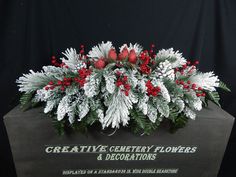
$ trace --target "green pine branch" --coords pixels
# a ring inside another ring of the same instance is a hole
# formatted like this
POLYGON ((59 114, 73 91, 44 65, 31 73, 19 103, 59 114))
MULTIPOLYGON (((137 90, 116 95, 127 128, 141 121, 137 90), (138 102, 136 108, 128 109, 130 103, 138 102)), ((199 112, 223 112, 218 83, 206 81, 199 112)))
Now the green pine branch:
POLYGON ((149 135, 159 127, 160 123, 157 119, 155 123, 154 123, 149 120, 141 111, 134 109, 130 112, 131 119, 131 123, 130 127, 132 132, 136 134, 140 134, 149 135))
POLYGON ((225 91, 230 92, 232 91, 226 86, 226 84, 224 82, 220 81, 219 84, 219 88, 220 88, 225 91))
POLYGON ((205 93, 207 93, 207 98, 206 96, 207 99, 212 101, 219 106, 221 106, 219 102, 220 98, 219 94, 217 94, 219 93, 215 91, 209 92, 211 91, 205 93))
POLYGON ((35 106, 37 104, 34 102, 32 102, 33 96, 34 98, 34 93, 32 92, 28 93, 23 93, 21 96, 19 102, 20 100, 20 106, 23 111, 25 111, 35 106))
POLYGON ((180 114, 173 120, 172 120, 170 128, 170 132, 173 133, 174 133, 179 129, 185 127, 188 121, 188 119, 184 114, 180 114))

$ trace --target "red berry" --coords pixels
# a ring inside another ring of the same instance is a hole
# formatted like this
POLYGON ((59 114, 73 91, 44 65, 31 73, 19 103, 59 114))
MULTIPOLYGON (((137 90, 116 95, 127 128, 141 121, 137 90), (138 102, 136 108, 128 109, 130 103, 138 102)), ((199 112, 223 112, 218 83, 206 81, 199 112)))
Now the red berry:
POLYGON ((198 87, 198 90, 200 91, 204 90, 200 87, 198 87))
POLYGON ((125 84, 124 87, 126 90, 130 90, 131 86, 129 84, 125 84))
POLYGON ((151 44, 151 48, 155 48, 155 45, 153 44, 151 44))
POLYGON ((196 84, 192 84, 192 89, 195 89, 196 88, 196 84))
POLYGON ((199 61, 197 60, 193 63, 196 65, 200 64, 199 63, 199 61))
POLYGON ((188 79, 187 84, 191 84, 191 83, 188 79))
POLYGON ((104 59, 102 58, 98 59, 94 64, 95 68, 99 69, 103 69, 104 68, 106 64, 104 59))
POLYGON ((47 84, 52 85, 54 84, 53 81, 51 81, 47 84))
POLYGON ((79 53, 82 54, 84 53, 84 50, 82 48, 79 53))
POLYGON ((56 60, 52 60, 51 63, 54 64, 56 63, 56 60))
POLYGON ((157 96, 158 92, 157 94, 157 91, 152 91, 152 96, 157 96))
POLYGON ((124 76, 123 79, 124 82, 127 82, 128 81, 128 77, 126 76, 124 76))
POLYGON ((58 85, 62 85, 62 81, 59 80, 57 83, 58 85))
POLYGON ((129 91, 126 90, 124 91, 126 96, 130 95, 129 94, 129 91))
POLYGON ((65 87, 63 85, 61 88, 61 91, 65 91, 65 87))
POLYGON ((54 60, 56 60, 56 57, 54 56, 50 57, 54 60))
POLYGON ((116 86, 119 87, 123 84, 121 80, 120 82, 119 78, 116 82, 116 86))
POLYGON ((190 65, 192 63, 189 61, 187 61, 187 65, 190 65))
POLYGON ((56 86, 52 86, 51 85, 50 90, 53 90, 55 87, 56 86))
POLYGON ((186 89, 188 89, 190 87, 187 85, 182 86, 186 89))
POLYGON ((205 97, 207 95, 204 93, 202 93, 201 96, 205 97))
POLYGON ((197 93, 196 96, 199 97, 202 95, 199 93, 197 93))
POLYGON ((48 90, 50 88, 47 86, 46 85, 45 90, 48 90))

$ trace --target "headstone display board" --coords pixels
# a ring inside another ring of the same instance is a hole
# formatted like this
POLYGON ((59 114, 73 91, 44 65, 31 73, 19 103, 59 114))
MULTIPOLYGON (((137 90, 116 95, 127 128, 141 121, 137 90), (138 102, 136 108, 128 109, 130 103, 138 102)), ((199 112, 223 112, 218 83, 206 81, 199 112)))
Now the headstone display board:
POLYGON ((135 135, 128 131, 123 129, 117 130, 115 134, 111 136, 105 135, 98 131, 91 131, 86 135, 78 134, 59 136, 57 134, 52 126, 51 119, 44 114, 41 108, 36 108, 22 113, 19 107, 15 108, 6 115, 4 119, 8 134, 18 177, 70 177, 74 176, 93 177, 97 176, 102 177, 108 177, 112 176, 117 177, 125 176, 136 177, 156 176, 167 177, 216 177, 223 157, 234 121, 233 117, 212 103, 210 103, 208 108, 202 110, 198 115, 195 121, 190 120, 186 127, 173 134, 169 133, 166 127, 160 127, 159 130, 149 136, 141 136, 135 135))

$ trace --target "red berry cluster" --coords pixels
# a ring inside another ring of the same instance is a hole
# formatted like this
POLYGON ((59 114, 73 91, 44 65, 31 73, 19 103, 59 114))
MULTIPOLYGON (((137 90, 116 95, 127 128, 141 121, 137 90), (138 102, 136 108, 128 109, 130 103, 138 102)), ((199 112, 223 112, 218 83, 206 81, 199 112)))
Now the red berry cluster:
POLYGON ((191 68, 188 72, 188 74, 192 74, 190 73, 197 67, 195 66, 199 64, 199 62, 197 59, 196 61, 192 63, 189 61, 187 61, 187 63, 181 66, 183 67, 179 68, 175 68, 175 72, 180 72, 182 76, 184 73, 184 71, 188 68, 186 67, 191 67, 191 68))
POLYGON ((120 75, 122 74, 118 72, 118 74, 117 72, 118 78, 116 82, 116 86, 119 87, 123 85, 124 88, 120 91, 123 91, 127 97, 129 94, 129 92, 131 88, 131 86, 128 82, 128 77, 125 75, 120 75))
POLYGON ((50 90, 48 89, 53 90, 55 87, 53 80, 52 82, 51 80, 45 88, 43 89, 48 90, 50 90))
POLYGON ((84 48, 85 48, 83 44, 81 46, 80 44, 80 49, 79 53, 82 55, 85 53, 84 48))
POLYGON ((86 77, 90 75, 91 74, 91 70, 84 68, 78 70, 79 76, 79 77, 74 78, 74 81, 78 83, 79 83, 80 87, 83 87, 85 83, 86 79, 86 77))
POLYGON ((52 81, 51 80, 45 88, 45 90, 50 90, 48 89, 53 90, 56 86, 60 87, 61 91, 65 91, 65 88, 71 85, 73 80, 71 79, 73 78, 65 78, 67 77, 63 78, 63 80, 59 80, 55 82, 52 81))
POLYGON ((54 55, 53 57, 52 55, 51 60, 52 65, 53 65, 57 67, 63 67, 68 68, 68 67, 67 64, 66 66, 64 62, 60 63, 58 62, 56 57, 54 55))
POLYGON ((155 45, 153 44, 150 45, 149 56, 151 56, 153 58, 157 57, 156 56, 154 52, 155 45))
POLYGON ((203 88, 199 87, 196 87, 198 86, 194 83, 192 83, 188 80, 189 81, 185 82, 182 80, 176 80, 176 84, 181 85, 182 85, 185 90, 190 91, 191 88, 192 90, 196 91, 196 96, 198 97, 202 96, 204 97, 207 95, 203 92, 203 88))
POLYGON ((140 68, 141 72, 145 74, 150 74, 151 70, 152 69, 148 66, 149 62, 150 64, 151 58, 149 55, 147 50, 146 50, 142 52, 139 57, 142 62, 141 61, 140 68))
POLYGON ((70 77, 64 77, 63 80, 58 80, 54 82, 52 81, 51 80, 45 88, 45 90, 50 90, 48 89, 52 90, 56 87, 60 87, 61 91, 65 91, 65 88, 72 85, 73 82, 79 83, 79 86, 82 87, 84 86, 86 79, 87 76, 91 74, 91 71, 89 69, 83 68, 79 70, 78 69, 79 76, 74 78, 70 77))
POLYGON ((157 96, 160 91, 161 91, 160 87, 156 86, 158 87, 154 87, 150 80, 149 79, 146 83, 147 90, 148 96, 152 95, 153 96, 157 96))

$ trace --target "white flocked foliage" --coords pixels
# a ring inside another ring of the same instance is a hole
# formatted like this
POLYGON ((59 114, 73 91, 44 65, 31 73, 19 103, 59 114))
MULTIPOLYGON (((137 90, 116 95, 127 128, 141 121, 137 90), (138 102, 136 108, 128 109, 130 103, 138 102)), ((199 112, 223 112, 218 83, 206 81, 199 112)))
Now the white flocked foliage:
POLYGON ((148 109, 148 103, 149 97, 146 95, 144 95, 140 100, 139 98, 138 107, 140 111, 143 111, 141 112, 145 115, 147 115, 148 109))
POLYGON ((181 55, 183 54, 178 52, 180 51, 174 51, 173 48, 169 48, 171 49, 164 49, 160 50, 157 54, 157 57, 160 59, 164 59, 170 61, 172 68, 180 67, 185 64, 186 64, 186 59, 181 55))
POLYGON ((63 97, 58 106, 57 111, 57 120, 60 121, 63 119, 64 119, 65 115, 70 112, 70 109, 71 97, 67 95, 63 97))
POLYGON ((15 82, 18 83, 19 89, 20 92, 24 92, 29 93, 35 91, 44 87, 46 85, 44 84, 55 78, 51 75, 49 75, 45 73, 41 72, 35 72, 32 70, 31 69, 29 74, 24 74, 15 82))
POLYGON ((137 99, 135 98, 133 94, 129 94, 129 96, 126 96, 123 92, 119 90, 118 92, 114 94, 113 98, 111 100, 105 115, 103 122, 103 128, 107 127, 111 125, 112 128, 119 128, 121 123, 124 126, 128 124, 128 122, 130 119, 129 114, 129 110, 133 108, 133 103, 137 103, 137 99))
POLYGON ((99 85, 101 81, 101 78, 97 76, 99 75, 95 73, 91 74, 87 79, 85 85, 84 83, 84 87, 85 95, 89 98, 90 98, 98 94, 99 92, 99 85))
POLYGON ((103 75, 103 76, 105 79, 106 85, 106 89, 110 94, 114 93, 116 87, 115 83, 116 77, 114 73, 115 72, 105 72, 103 75))
POLYGON ((102 40, 102 43, 97 45, 98 46, 94 46, 91 51, 90 50, 87 56, 93 60, 96 60, 100 58, 106 58, 108 57, 108 53, 111 48, 115 48, 112 46, 112 42, 108 41, 105 44, 102 40))
MULTIPOLYGON (((89 115, 97 114, 97 117, 103 128, 109 127, 118 128, 129 124, 131 110, 138 111, 153 123, 164 119, 174 115, 172 111, 182 114, 191 119, 195 119, 197 111, 201 110, 205 95, 210 92, 216 91, 216 87, 219 87, 220 82, 217 76, 212 72, 202 73, 197 70, 196 66, 187 64, 185 59, 179 51, 174 51, 173 48, 160 50, 156 55, 156 57, 151 59, 154 64, 149 63, 150 73, 143 72, 141 67, 143 60, 139 56, 144 48, 138 44, 124 44, 118 49, 121 53, 127 47, 128 54, 126 59, 122 59, 112 60, 108 58, 108 54, 111 49, 115 49, 109 40, 93 47, 89 52, 87 56, 77 53, 75 49, 71 48, 62 53, 65 56, 60 60, 65 64, 61 67, 51 66, 44 66, 41 72, 35 72, 31 69, 29 74, 25 74, 16 81, 19 87, 19 91, 33 96, 33 102, 45 102, 44 113, 52 113, 57 116, 58 121, 66 119, 72 124, 76 121, 80 121, 89 115), (134 50, 137 58, 136 64, 129 62, 129 55, 131 50, 134 50), (104 68, 96 67, 95 63, 100 57, 104 59, 105 64, 104 68), (124 76, 128 79, 124 82, 124 76), (79 82, 85 81, 84 85, 79 82), (70 82, 66 83, 68 77, 70 82), (156 91, 158 94, 152 94, 156 91), (180 84, 181 80, 184 83, 180 84)), ((117 52, 118 57, 120 52, 117 52)))
POLYGON ((157 107, 156 109, 153 105, 149 104, 148 103, 147 111, 148 109, 147 114, 147 115, 150 121, 154 123, 156 122, 157 116, 157 107))
POLYGON ((204 89, 211 91, 215 91, 215 87, 219 87, 219 81, 218 76, 214 76, 216 75, 212 72, 209 72, 205 73, 197 73, 194 75, 190 76, 190 79, 189 80, 193 83, 197 84, 198 87, 202 87, 204 89))
POLYGON ((174 69, 172 69, 172 67, 171 63, 167 60, 164 61, 159 63, 158 67, 157 67, 153 73, 154 77, 157 78, 163 79, 164 78, 166 79, 167 78, 171 80, 174 80, 175 78, 174 69))
POLYGON ((85 63, 83 63, 80 59, 80 55, 78 54, 77 53, 75 49, 71 48, 70 49, 66 49, 66 51, 61 53, 67 57, 65 58, 61 58, 62 62, 63 62, 70 68, 76 71, 76 70, 80 68, 77 68, 82 66, 80 65, 84 65, 84 67, 86 67, 85 63))

